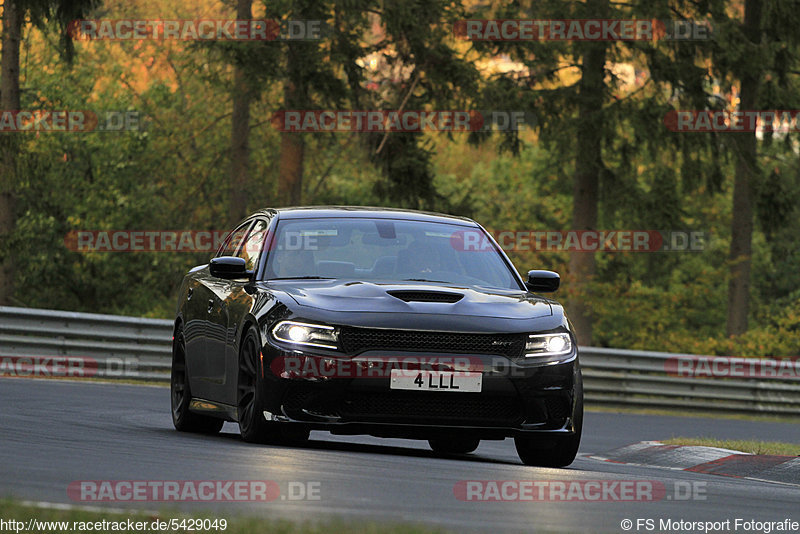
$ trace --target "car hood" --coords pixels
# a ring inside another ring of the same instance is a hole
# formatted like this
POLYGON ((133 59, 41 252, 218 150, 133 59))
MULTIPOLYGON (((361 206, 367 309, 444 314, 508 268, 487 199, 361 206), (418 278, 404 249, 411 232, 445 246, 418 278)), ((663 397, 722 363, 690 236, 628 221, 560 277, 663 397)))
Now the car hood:
POLYGON ((550 301, 521 290, 506 290, 422 283, 400 284, 391 284, 341 280, 287 280, 263 282, 264 287, 287 294, 299 305, 332 312, 356 313, 361 312, 411 314, 439 314, 508 319, 529 319, 554 315, 550 301), (431 294, 444 293, 461 296, 456 302, 433 302, 414 300, 431 294), (391 295, 398 292, 403 298, 391 295))

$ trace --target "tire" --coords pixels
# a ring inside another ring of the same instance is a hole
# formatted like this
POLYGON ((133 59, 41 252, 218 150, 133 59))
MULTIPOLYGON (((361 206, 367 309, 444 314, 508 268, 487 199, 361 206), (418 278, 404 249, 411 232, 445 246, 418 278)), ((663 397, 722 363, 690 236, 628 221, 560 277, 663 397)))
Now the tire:
POLYGON ((571 464, 577 455, 582 433, 583 405, 583 396, 582 377, 580 369, 577 374, 575 392, 576 398, 574 427, 576 433, 563 437, 557 436, 553 437, 545 436, 519 436, 514 439, 517 452, 524 465, 546 467, 565 467, 571 464))
POLYGON ((185 349, 185 340, 182 327, 179 327, 173 341, 172 359, 170 385, 171 409, 173 424, 177 431, 214 434, 220 431, 224 423, 222 419, 194 413, 189 410, 189 406, 192 397, 186 368, 185 349))
POLYGON ((263 415, 263 402, 261 389, 260 364, 259 354, 261 346, 259 334, 255 327, 251 326, 246 331, 240 344, 237 383, 237 411, 240 433, 244 441, 256 443, 267 443, 275 434, 275 423, 266 421, 263 415))
POLYGON ((471 438, 457 437, 455 438, 439 438, 429 439, 428 442, 432 450, 437 453, 444 454, 465 454, 473 452, 478 448, 480 441, 478 438, 471 438))
POLYGON ((309 438, 309 429, 303 425, 291 423, 279 423, 266 420, 263 415, 264 410, 263 389, 261 362, 259 356, 261 348, 260 337, 255 327, 250 326, 243 336, 240 348, 237 381, 237 409, 240 432, 243 440, 247 442, 267 444, 283 444, 298 445, 304 443, 309 438))

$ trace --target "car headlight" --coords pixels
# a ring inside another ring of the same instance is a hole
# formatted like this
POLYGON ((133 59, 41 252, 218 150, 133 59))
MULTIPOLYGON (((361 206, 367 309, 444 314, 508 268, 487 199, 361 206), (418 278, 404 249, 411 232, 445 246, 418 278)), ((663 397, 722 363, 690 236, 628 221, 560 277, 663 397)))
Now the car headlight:
POLYGON ((332 349, 338 349, 338 331, 331 326, 305 323, 293 321, 280 321, 272 330, 272 334, 275 339, 287 343, 318 347, 332 349))
POLYGON ((572 342, 568 333, 555 333, 553 334, 533 334, 529 335, 525 348, 525 357, 553 356, 570 354, 572 350, 572 342))

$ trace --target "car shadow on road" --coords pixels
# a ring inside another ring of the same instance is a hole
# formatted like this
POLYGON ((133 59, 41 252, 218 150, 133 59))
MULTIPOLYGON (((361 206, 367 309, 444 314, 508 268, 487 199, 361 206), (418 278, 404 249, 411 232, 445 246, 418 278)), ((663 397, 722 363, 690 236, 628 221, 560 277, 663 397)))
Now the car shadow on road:
POLYGON ((350 442, 310 439, 305 443, 300 445, 300 447, 318 450, 326 450, 342 452, 369 453, 424 458, 448 459, 488 464, 511 465, 521 465, 517 462, 513 462, 472 453, 468 454, 441 454, 430 450, 392 445, 367 444, 350 442))
POLYGON ((488 464, 521 466, 519 462, 509 461, 477 454, 440 454, 431 450, 393 445, 385 445, 340 441, 331 441, 313 438, 299 443, 278 443, 258 444, 244 442, 238 432, 227 432, 223 431, 218 434, 212 435, 193 434, 177 432, 171 429, 163 429, 164 433, 208 441, 216 441, 248 447, 273 447, 289 449, 302 449, 322 451, 332 451, 350 453, 363 453, 437 459, 446 459, 488 464))

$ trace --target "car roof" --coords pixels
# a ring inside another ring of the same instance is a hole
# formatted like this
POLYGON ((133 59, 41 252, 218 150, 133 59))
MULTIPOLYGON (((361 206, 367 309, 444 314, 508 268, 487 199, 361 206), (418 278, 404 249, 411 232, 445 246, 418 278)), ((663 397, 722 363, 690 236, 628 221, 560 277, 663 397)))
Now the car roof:
POLYGON ((334 218, 370 218, 397 219, 430 222, 438 222, 471 226, 477 226, 476 222, 469 218, 432 212, 394 208, 351 206, 312 206, 304 207, 268 208, 260 210, 254 215, 261 213, 272 216, 277 214, 280 219, 334 218))

